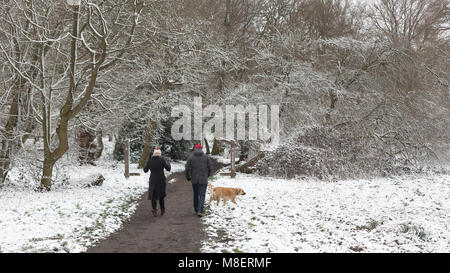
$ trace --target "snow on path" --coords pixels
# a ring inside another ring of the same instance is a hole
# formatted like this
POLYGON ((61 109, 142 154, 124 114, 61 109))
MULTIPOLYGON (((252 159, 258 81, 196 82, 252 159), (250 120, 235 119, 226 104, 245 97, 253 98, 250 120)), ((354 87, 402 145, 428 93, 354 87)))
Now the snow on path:
POLYGON ((203 220, 209 239, 203 243, 203 252, 386 252, 450 252, 450 175, 440 175, 386 179, 360 180, 332 182, 325 182, 310 180, 288 180, 264 178, 253 175, 238 174, 236 179, 218 176, 212 183, 216 186, 241 187, 247 194, 237 198, 237 206, 228 201, 227 206, 212 204, 203 220))

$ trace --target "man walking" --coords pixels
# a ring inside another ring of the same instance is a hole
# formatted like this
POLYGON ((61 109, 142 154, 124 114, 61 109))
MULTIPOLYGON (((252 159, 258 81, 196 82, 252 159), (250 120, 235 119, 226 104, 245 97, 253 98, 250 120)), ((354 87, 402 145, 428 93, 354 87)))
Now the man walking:
POLYGON ((192 181, 193 192, 194 196, 193 197, 194 208, 195 212, 199 217, 203 216, 205 197, 208 181, 208 177, 212 175, 211 161, 209 157, 204 153, 200 144, 196 144, 194 151, 188 158, 185 167, 185 175, 188 181, 192 181))

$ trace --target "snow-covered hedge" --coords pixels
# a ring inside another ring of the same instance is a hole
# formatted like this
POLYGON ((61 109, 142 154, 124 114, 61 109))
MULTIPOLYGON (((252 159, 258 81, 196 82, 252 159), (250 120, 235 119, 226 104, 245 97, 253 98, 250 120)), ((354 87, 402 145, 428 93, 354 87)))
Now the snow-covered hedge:
POLYGON ((403 157, 390 151, 393 149, 388 145, 383 144, 372 135, 360 133, 355 133, 354 131, 329 127, 314 127, 305 130, 295 136, 285 143, 280 145, 275 150, 265 152, 265 155, 255 166, 256 171, 262 175, 277 177, 290 178, 301 176, 315 177, 319 179, 329 179, 333 178, 342 179, 363 177, 382 176, 415 172, 421 171, 417 165, 409 164, 407 160, 403 157))

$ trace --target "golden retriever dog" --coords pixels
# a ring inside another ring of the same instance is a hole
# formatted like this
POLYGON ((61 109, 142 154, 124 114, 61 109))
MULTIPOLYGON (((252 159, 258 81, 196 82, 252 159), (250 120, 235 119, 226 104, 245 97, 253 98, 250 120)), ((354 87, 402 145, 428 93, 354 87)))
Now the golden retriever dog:
POLYGON ((239 188, 221 187, 215 187, 213 188, 211 183, 207 183, 210 190, 210 196, 209 205, 211 205, 212 201, 216 199, 218 206, 221 199, 223 200, 223 205, 225 205, 228 200, 232 200, 230 201, 237 205, 236 200, 235 200, 237 195, 244 195, 246 194, 243 190, 239 188))

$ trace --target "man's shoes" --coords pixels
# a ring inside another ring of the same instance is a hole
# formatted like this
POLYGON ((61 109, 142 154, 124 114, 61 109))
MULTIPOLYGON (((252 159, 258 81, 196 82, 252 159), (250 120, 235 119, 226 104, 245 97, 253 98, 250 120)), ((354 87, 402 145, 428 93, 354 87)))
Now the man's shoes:
POLYGON ((199 217, 203 217, 203 213, 197 212, 197 216, 199 217))

